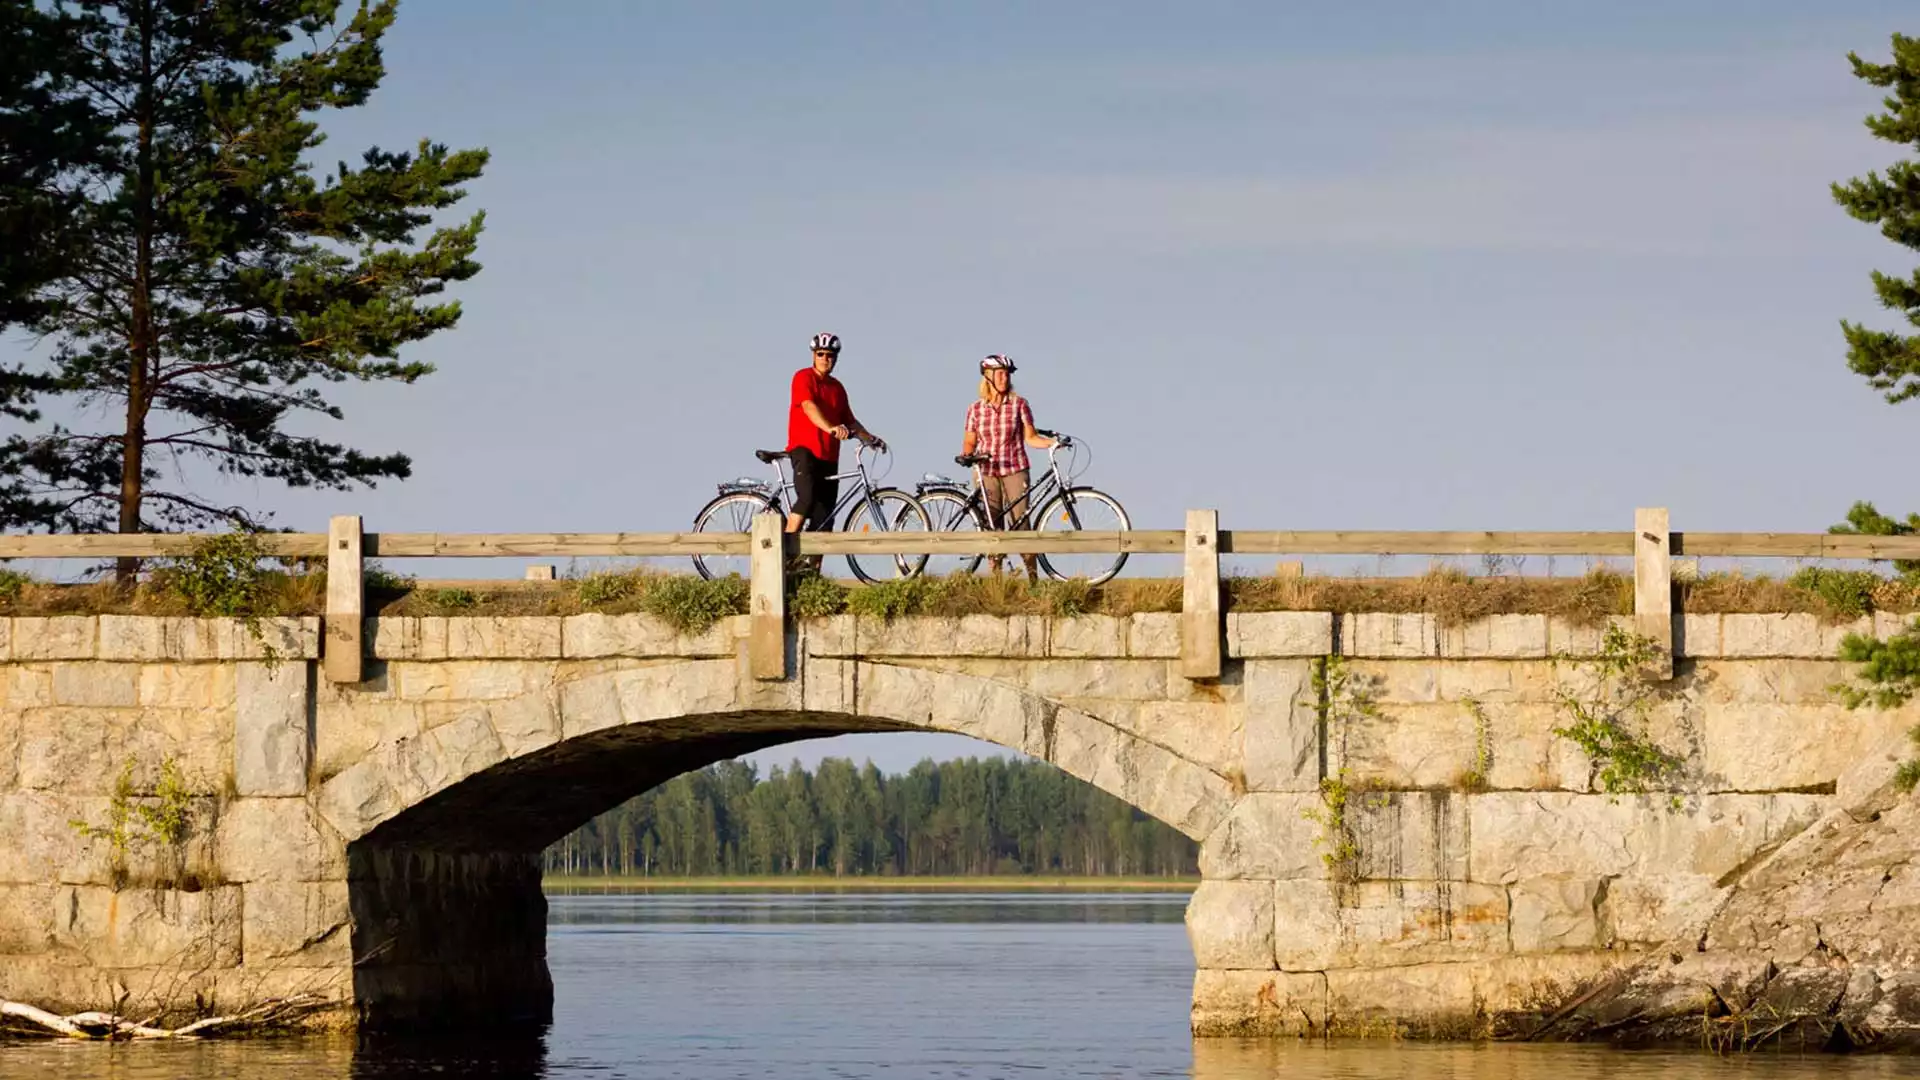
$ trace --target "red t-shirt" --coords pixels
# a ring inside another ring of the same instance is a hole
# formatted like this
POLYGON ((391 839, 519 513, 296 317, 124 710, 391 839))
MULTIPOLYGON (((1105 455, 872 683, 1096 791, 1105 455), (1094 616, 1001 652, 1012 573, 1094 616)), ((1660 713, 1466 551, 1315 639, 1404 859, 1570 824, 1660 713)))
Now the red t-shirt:
POLYGON ((840 441, 814 424, 800 406, 804 401, 812 400, 830 427, 849 423, 852 419, 843 385, 834 377, 820 375, 809 365, 796 373, 791 383, 788 452, 805 447, 823 462, 838 463, 840 441))

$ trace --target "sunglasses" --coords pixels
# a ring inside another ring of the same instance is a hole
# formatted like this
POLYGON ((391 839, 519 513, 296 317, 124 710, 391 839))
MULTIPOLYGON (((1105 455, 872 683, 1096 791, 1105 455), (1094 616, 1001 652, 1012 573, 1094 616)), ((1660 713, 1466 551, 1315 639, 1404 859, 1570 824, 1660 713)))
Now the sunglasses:
POLYGON ((815 350, 813 354, 816 357, 824 357, 837 359, 838 351, 830 350, 815 350))

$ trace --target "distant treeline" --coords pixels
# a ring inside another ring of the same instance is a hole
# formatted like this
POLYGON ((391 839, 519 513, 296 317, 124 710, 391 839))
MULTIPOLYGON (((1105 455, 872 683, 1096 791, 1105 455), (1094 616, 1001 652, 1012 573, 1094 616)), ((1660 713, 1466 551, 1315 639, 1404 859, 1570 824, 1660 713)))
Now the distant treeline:
POLYGON ((753 764, 729 760, 680 776, 599 816, 546 850, 545 869, 552 874, 654 876, 830 874, 839 876, 1023 874, 1165 876, 1197 874, 1197 845, 1184 835, 1045 763, 992 758, 921 762, 905 774, 883 774, 870 763, 859 767, 847 759, 827 758, 811 773, 799 764, 773 768, 763 779, 753 764))

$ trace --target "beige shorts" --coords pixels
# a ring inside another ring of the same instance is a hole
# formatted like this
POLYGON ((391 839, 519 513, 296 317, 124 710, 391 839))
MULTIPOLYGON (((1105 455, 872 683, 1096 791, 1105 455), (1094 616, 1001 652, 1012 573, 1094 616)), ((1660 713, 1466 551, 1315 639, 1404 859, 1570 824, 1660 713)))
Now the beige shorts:
POLYGON ((1010 528, 1027 510, 1027 496, 1029 488, 1029 470, 1022 470, 1001 476, 984 478, 983 491, 993 527, 1001 529, 1010 528))

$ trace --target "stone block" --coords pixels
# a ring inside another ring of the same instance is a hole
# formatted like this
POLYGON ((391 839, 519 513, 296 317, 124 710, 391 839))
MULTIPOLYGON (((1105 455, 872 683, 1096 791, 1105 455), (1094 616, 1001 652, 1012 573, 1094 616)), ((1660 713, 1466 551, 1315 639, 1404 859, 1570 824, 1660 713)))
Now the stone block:
POLYGON ((1347 770, 1350 783, 1378 788, 1443 788, 1455 786, 1476 763, 1476 719, 1465 705, 1449 704, 1397 705, 1376 714, 1339 717, 1328 723, 1328 773, 1347 770))
POLYGON ((12 633, 12 618, 0 617, 0 663, 13 660, 12 633))
POLYGON ((23 717, 21 711, 0 707, 0 792, 15 787, 18 776, 17 766, 23 717))
POLYGON ((1550 876, 1519 880, 1508 887, 1512 947, 1516 952, 1529 953, 1594 948, 1606 944, 1598 911, 1603 884, 1600 879, 1563 876, 1550 876))
POLYGON ((856 619, 855 654, 871 657, 913 656, 950 656, 954 654, 959 627, 957 619, 939 616, 905 616, 889 620, 863 616, 856 619))
POLYGON ((64 891, 51 884, 41 885, 0 885, 0 967, 18 957, 46 952, 54 946, 54 903, 56 894, 64 891))
POLYGON ((1548 654, 1548 617, 1541 614, 1500 614, 1477 619, 1464 624, 1440 627, 1440 654, 1445 657, 1475 659, 1526 659, 1545 658, 1548 654))
POLYGON ((44 791, 0 792, 0 857, 0 884, 106 883, 113 879, 104 844, 93 844, 80 835, 70 823, 76 820, 99 823, 107 820, 109 798, 102 796, 76 796, 44 791))
POLYGON ((1427 791, 1357 792, 1350 794, 1346 809, 1349 830, 1358 852, 1357 872, 1361 878, 1379 880, 1466 881, 1468 868, 1468 796, 1443 790, 1427 791))
POLYGON ((1717 613, 1704 614, 1685 613, 1676 616, 1675 651, 1677 655, 1695 659, 1713 659, 1723 655, 1724 646, 1721 629, 1721 615, 1717 613))
POLYGON ((1701 874, 1657 873, 1610 878, 1596 908, 1602 942, 1654 946, 1685 938, 1697 939, 1728 893, 1712 876, 1701 874))
POLYGON ((470 701, 505 699, 543 690, 554 681, 555 665, 552 661, 522 660, 467 661, 432 662, 395 661, 389 664, 388 676, 400 699, 408 701, 470 701))
POLYGON ((424 794, 430 794, 498 763, 506 758, 506 751, 494 729, 486 711, 482 710, 462 716, 431 730, 425 738, 431 744, 439 768, 424 794))
POLYGON ((1326 656, 1333 652, 1333 614, 1325 612, 1276 611, 1272 612, 1228 612, 1226 616, 1227 654, 1230 658, 1301 658, 1326 656))
POLYGON ((1338 968, 1383 968, 1419 963, 1477 959, 1502 955, 1509 952, 1508 899, 1502 887, 1454 881, 1394 882, 1363 881, 1342 888, 1334 912, 1339 932, 1333 965, 1338 968))
POLYGON ((450 659, 533 659, 557 658, 562 655, 562 621, 559 617, 537 616, 483 616, 449 618, 447 625, 447 654, 450 659))
POLYGON ((364 758, 382 743, 419 734, 423 729, 422 715, 426 704, 369 697, 359 701, 323 700, 316 703, 314 725, 313 774, 322 779, 331 777, 364 758))
POLYGON ((1040 657, 1046 653, 1047 620, 1027 617, 1011 617, 977 614, 959 616, 954 639, 956 656, 1000 658, 1040 657))
POLYGON ((1127 655, 1126 643, 1127 619, 1105 615, 1083 615, 1051 619, 1048 629, 1047 653, 1053 657, 1123 657, 1127 655))
POLYGON ((97 967, 163 968, 183 974, 207 968, 235 967, 240 963, 243 919, 242 890, 237 886, 222 886, 192 892, 170 889, 114 889, 98 886, 67 886, 55 901, 55 939, 60 947, 75 950, 97 967))
POLYGON ((566 737, 627 723, 636 723, 688 715, 726 711, 735 707, 738 700, 738 677, 735 659, 718 660, 685 660, 568 674, 558 685, 561 728, 566 737))
POLYGON ((236 685, 236 666, 231 664, 191 664, 169 662, 138 665, 137 704, 149 708, 180 708, 206 710, 225 710, 235 705, 236 685))
POLYGON ((89 707, 132 707, 138 704, 138 682, 140 667, 132 664, 97 662, 70 662, 55 665, 53 669, 53 701, 55 705, 89 707))
POLYGON ((384 616, 365 619, 363 626, 363 641, 370 643, 372 657, 385 660, 440 660, 448 658, 448 620, 443 617, 412 617, 384 616))
POLYGON ((1261 1037, 1323 1035, 1327 1030, 1327 977, 1319 973, 1293 974, 1262 970, 1201 969, 1196 970, 1190 1018, 1192 1034, 1202 1037, 1261 1037))
POLYGON ((845 657, 857 654, 857 617, 852 615, 836 615, 794 620, 800 629, 803 647, 808 655, 814 657, 845 657))
POLYGON ((1705 781, 1715 789, 1733 791, 1805 790, 1834 782, 1889 738, 1913 726, 1913 718, 1905 713, 1869 709, 1849 710, 1840 705, 1728 703, 1690 710, 1689 718, 1699 732, 1705 781))
POLYGON ((1870 616, 1864 616, 1857 619, 1833 625, 1820 624, 1819 656, 1823 658, 1831 658, 1836 657, 1844 639, 1850 636, 1857 635, 1871 637, 1874 633, 1874 619, 1870 616))
POLYGON ((1161 701, 1136 704, 1094 700, 1079 702, 1080 709, 1116 729, 1161 747, 1180 758, 1221 775, 1241 768, 1246 707, 1236 704, 1161 701))
POLYGON ((1335 966, 1341 939, 1341 930, 1335 884, 1329 880, 1300 879, 1273 883, 1275 961, 1282 971, 1320 971, 1335 966))
MULTIPOLYGON (((745 616, 722 619, 698 635, 686 636, 655 616, 635 613, 619 615, 586 614, 567 617, 561 620, 561 656, 588 659, 614 657, 732 657, 735 652, 735 639, 740 636, 745 616)), ((818 629, 810 625, 810 632, 818 629)))
POLYGON ((1876 612, 1873 616, 1872 623, 1874 636, 1883 639, 1897 635, 1920 624, 1920 618, 1911 613, 1876 612))
POLYGON ((1439 656, 1439 636, 1436 616, 1428 613, 1356 613, 1341 616, 1340 633, 1340 651, 1343 656, 1361 658, 1406 659, 1439 656))
POLYGON ((1275 966, 1275 917, 1273 883, 1257 881, 1204 881, 1197 887, 1186 911, 1185 924, 1198 968, 1258 969, 1275 966))
POLYGON ((221 790, 230 765, 230 728, 223 713, 210 716, 199 710, 60 707, 28 711, 22 718, 16 782, 21 788, 59 791, 81 795, 108 795, 129 762, 135 765, 135 785, 153 784, 161 762, 171 756, 190 792, 212 794, 221 790))
POLYGON ((312 966, 350 965, 352 958, 348 884, 344 881, 322 882, 261 882, 245 884, 243 934, 245 963, 252 965, 274 962, 292 962, 312 966))
POLYGON ((1729 658, 1793 657, 1820 659, 1832 655, 1822 649, 1822 629, 1818 617, 1810 613, 1783 613, 1779 614, 1726 614, 1722 616, 1722 656, 1729 658))
POLYGON ((243 796, 292 796, 306 792, 309 765, 308 710, 309 666, 301 662, 240 663, 236 675, 236 701, 233 768, 237 793, 243 796))
POLYGON ((321 785, 316 807, 323 820, 346 842, 356 840, 405 808, 405 804, 388 780, 383 754, 375 754, 347 768, 321 785))
POLYGON ((1186 682, 1168 677, 1169 662, 1158 660, 1087 659, 1083 660, 970 660, 955 664, 937 661, 925 662, 949 670, 957 668, 969 675, 1017 685, 1031 693, 1062 703, 1098 700, 1135 703, 1167 700, 1175 696, 1169 684, 1186 682))
POLYGON ((0 693, 4 693, 4 699, 0 701, 7 708, 19 710, 53 705, 53 664, 38 664, 12 663, 0 668, 0 693))
MULTIPOLYGON (((884 718, 918 727, 964 734, 1029 754, 1048 756, 1049 721, 1057 710, 1036 697, 1004 683, 939 670, 880 663, 858 663, 855 672, 857 695, 852 712, 884 718)), ((1109 734, 1114 729, 1101 725, 1109 734)))
POLYGON ((11 620, 12 660, 16 662, 59 660, 89 660, 95 658, 98 641, 98 618, 91 616, 57 616, 41 618, 20 617, 11 620))
MULTIPOLYGON (((1225 778, 1148 740, 1137 738, 1076 710, 1054 708, 1030 698, 1026 721, 1031 738, 1047 752, 1039 754, 1066 772, 1094 785, 1195 839, 1210 836, 1225 816, 1235 793, 1225 778)), ((1252 875, 1207 874, 1216 877, 1252 875)))
POLYGON ((1469 797, 1471 880, 1507 884, 1527 878, 1560 875, 1580 877, 1657 876, 1672 874, 1724 875, 1802 830, 1817 817, 1826 800, 1820 796, 1777 794, 1718 794, 1695 797, 1681 809, 1672 808, 1664 795, 1611 798, 1605 795, 1541 792, 1494 792, 1469 797))
POLYGON ((344 844, 303 798, 238 798, 221 812, 214 839, 215 860, 222 875, 231 882, 306 882, 345 878, 346 867, 344 844))
POLYGON ((1250 791, 1279 792, 1316 791, 1322 774, 1320 719, 1310 660, 1245 660, 1243 674, 1245 704, 1243 777, 1250 791))
POLYGON ((1548 620, 1548 634, 1549 654, 1558 657, 1587 657, 1600 655, 1606 631, 1612 625, 1629 632, 1636 631, 1632 616, 1616 615, 1596 624, 1589 624, 1558 616, 1550 616, 1548 620))
POLYGON ((97 654, 99 659, 111 661, 148 661, 177 659, 170 641, 169 624, 178 620, 148 616, 103 615, 98 617, 98 637, 97 654))
POLYGON ((1383 968, 1328 970, 1328 1030, 1335 1035, 1375 1037, 1404 1036, 1430 1038, 1471 1036, 1479 1008, 1474 977, 1475 963, 1421 963, 1383 968))
POLYGON ((1202 843, 1198 865, 1204 878, 1285 880, 1326 877, 1326 868, 1320 856, 1323 826, 1307 816, 1324 810, 1318 793, 1249 793, 1236 801, 1222 823, 1202 843))
MULTIPOLYGON (((1180 644, 1180 614, 1173 612, 1144 612, 1130 615, 1127 633, 1127 653, 1130 657, 1160 659, 1178 659, 1180 644)), ((1229 626, 1234 616, 1229 614, 1229 626)))

